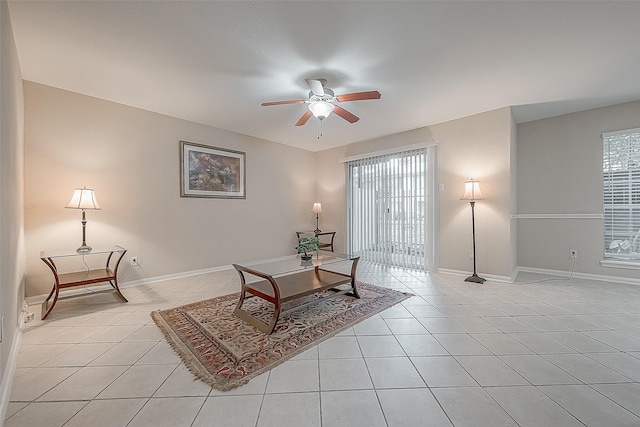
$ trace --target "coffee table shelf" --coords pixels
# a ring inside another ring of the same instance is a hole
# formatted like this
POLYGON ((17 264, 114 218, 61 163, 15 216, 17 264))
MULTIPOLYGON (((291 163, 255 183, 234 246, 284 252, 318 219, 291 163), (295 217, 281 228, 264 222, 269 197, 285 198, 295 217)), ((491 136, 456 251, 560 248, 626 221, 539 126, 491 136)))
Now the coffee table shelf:
MULTIPOLYGON (((327 290, 334 290, 336 295, 351 293, 354 297, 359 298, 356 282, 356 272, 359 258, 327 251, 319 251, 310 262, 301 261, 299 257, 276 261, 259 262, 246 265, 233 264, 241 279, 241 291, 239 301, 234 314, 267 334, 272 333, 280 315, 287 311, 282 311, 282 303, 327 290), (241 307, 247 297, 247 293, 274 304, 274 310, 273 315, 269 322, 265 322, 255 317, 241 307), (247 282, 247 276, 254 276, 261 280, 247 282), (336 287, 347 284, 351 285, 346 289, 336 289, 336 287), (349 272, 338 271, 346 267, 349 272)), ((288 311, 304 308, 309 304, 302 304, 288 311)))

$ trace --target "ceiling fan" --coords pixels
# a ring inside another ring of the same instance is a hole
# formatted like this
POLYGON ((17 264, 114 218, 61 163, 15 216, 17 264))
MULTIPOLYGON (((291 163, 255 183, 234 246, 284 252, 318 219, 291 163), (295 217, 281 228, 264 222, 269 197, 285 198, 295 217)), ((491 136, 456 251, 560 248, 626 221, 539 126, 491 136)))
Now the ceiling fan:
POLYGON ((326 79, 320 78, 318 79, 304 79, 311 90, 310 91, 307 100, 295 100, 268 102, 262 103, 261 106, 268 106, 288 104, 309 104, 308 109, 296 123, 295 126, 301 126, 307 123, 312 115, 321 121, 328 117, 333 111, 334 113, 350 123, 356 123, 360 118, 335 103, 337 102, 344 102, 374 99, 381 99, 381 94, 377 91, 370 91, 345 94, 335 96, 334 91, 324 86, 327 82, 326 79))

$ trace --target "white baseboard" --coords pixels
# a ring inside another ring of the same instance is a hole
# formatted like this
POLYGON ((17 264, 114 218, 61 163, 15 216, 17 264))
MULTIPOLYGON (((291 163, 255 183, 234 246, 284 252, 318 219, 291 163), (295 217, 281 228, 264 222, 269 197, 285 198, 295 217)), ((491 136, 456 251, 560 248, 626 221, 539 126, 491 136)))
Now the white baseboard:
MULTIPOLYGON (((493 281, 511 283, 515 283, 519 273, 531 273, 569 279, 569 277, 577 279, 581 279, 623 284, 640 285, 640 279, 624 277, 603 275, 582 273, 575 272, 571 276, 571 272, 566 270, 557 270, 527 267, 517 266, 510 277, 487 274, 477 273, 482 277, 488 280, 493 281)), ((464 271, 439 268, 438 272, 463 276, 468 276, 472 273, 464 271)))
POLYGON ((225 266, 221 266, 204 269, 183 272, 160 276, 145 278, 132 281, 127 281, 119 284, 120 288, 132 287, 146 284, 160 282, 169 280, 189 277, 202 274, 217 272, 233 269, 232 265, 227 265, 225 266))
MULTIPOLYGON (((233 270, 233 265, 223 265, 204 269, 194 270, 166 275, 146 278, 130 281, 125 281, 119 284, 119 288, 125 288, 160 282, 169 280, 189 277, 204 274, 229 270, 233 270)), ((43 303, 48 294, 39 294, 41 295, 32 296, 25 298, 25 302, 29 305, 34 305, 43 303)), ((242 263, 248 266, 264 262, 278 261, 292 258, 298 255, 288 255, 286 256, 252 262, 242 263)), ((71 288, 63 290, 65 295, 73 295, 74 293, 82 294, 83 290, 75 290, 71 288)), ((108 290, 112 289, 110 285, 104 285, 103 287, 99 286, 92 286, 93 289, 102 290, 108 290)))
MULTIPOLYGON (((170 280, 175 279, 184 278, 197 275, 228 270, 234 268, 230 265, 226 266, 222 266, 205 269, 189 271, 166 275, 146 278, 130 281, 125 281, 118 284, 121 289, 170 280)), ((49 294, 39 294, 41 295, 30 296, 25 298, 25 302, 30 305, 42 304, 48 295, 49 294)), ((62 290, 61 295, 70 295, 87 293, 85 291, 71 288, 62 290)), ((106 284, 104 285, 95 285, 91 286, 92 289, 98 291, 105 290, 105 291, 114 289, 110 285, 106 284)))
MULTIPOLYGON (((640 285, 640 279, 624 277, 603 275, 574 272, 572 278, 598 281, 614 283, 640 285)), ((571 272, 564 270, 557 270, 537 268, 525 267, 517 266, 512 276, 515 279, 519 273, 532 273, 553 276, 566 278, 570 278, 571 272)))
MULTIPOLYGON (((120 284, 121 288, 133 287, 141 285, 188 277, 203 274, 223 271, 233 269, 232 265, 225 265, 209 268, 189 271, 166 275, 146 278, 131 281, 127 281, 120 284)), ((487 280, 504 283, 515 283, 517 277, 519 273, 532 273, 551 276, 569 278, 570 272, 565 270, 557 270, 517 266, 514 270, 511 277, 505 276, 481 273, 479 275, 487 280)), ((640 285, 640 279, 612 276, 580 273, 574 272, 573 278, 628 284, 640 285)), ((436 273, 450 274, 460 276, 469 276, 472 272, 452 269, 438 268, 436 273)), ((48 294, 41 294, 41 295, 26 297, 25 301, 28 305, 41 304, 48 294)), ((255 264, 259 262, 272 261, 278 261, 294 257, 297 255, 290 255, 281 257, 253 262, 245 263, 247 265, 255 264)), ((67 289, 64 294, 73 294, 73 289, 67 289)), ((107 284, 105 290, 112 289, 107 284)))
POLYGON ((0 427, 4 426, 4 421, 6 417, 11 394, 13 381, 17 365, 18 354, 19 354, 25 321, 26 313, 22 311, 13 339, 9 355, 0 386, 0 427))
MULTIPOLYGON (((489 281, 499 282, 504 283, 512 283, 511 277, 490 274, 478 273, 479 276, 489 281)), ((438 273, 452 274, 453 275, 468 277, 473 273, 471 272, 456 270, 452 269, 438 268, 438 273)))

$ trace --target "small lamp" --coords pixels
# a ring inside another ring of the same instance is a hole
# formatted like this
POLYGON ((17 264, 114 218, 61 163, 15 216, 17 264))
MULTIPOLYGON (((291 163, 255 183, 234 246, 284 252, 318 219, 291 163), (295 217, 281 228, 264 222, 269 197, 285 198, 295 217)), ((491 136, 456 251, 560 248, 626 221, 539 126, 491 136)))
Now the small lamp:
POLYGON ((469 181, 465 182, 465 190, 460 200, 469 200, 471 205, 472 213, 472 224, 473 246, 473 274, 465 279, 465 281, 483 284, 486 280, 486 279, 479 277, 476 271, 476 250, 475 227, 474 205, 476 200, 483 200, 484 198, 480 190, 479 182, 472 179, 469 181))
POLYGON ((94 190, 85 188, 76 188, 71 199, 65 208, 82 209, 82 245, 75 252, 82 253, 90 252, 92 248, 86 244, 86 225, 87 221, 85 215, 85 211, 88 209, 95 210, 99 210, 101 209, 97 202, 94 190))
POLYGON ((318 225, 319 218, 319 214, 323 212, 322 211, 321 203, 315 202, 312 209, 312 213, 315 213, 316 215, 316 228, 314 231, 316 234, 321 232, 318 225))

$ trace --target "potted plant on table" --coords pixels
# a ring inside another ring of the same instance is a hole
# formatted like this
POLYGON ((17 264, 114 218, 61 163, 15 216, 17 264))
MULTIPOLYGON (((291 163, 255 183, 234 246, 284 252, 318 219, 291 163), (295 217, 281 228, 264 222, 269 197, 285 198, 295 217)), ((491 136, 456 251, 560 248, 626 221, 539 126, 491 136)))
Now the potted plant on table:
POLYGON ((311 260, 312 256, 309 252, 317 251, 318 249, 319 238, 315 237, 305 237, 303 236, 298 238, 298 246, 294 249, 296 249, 298 253, 302 253, 301 259, 307 261, 311 260))

